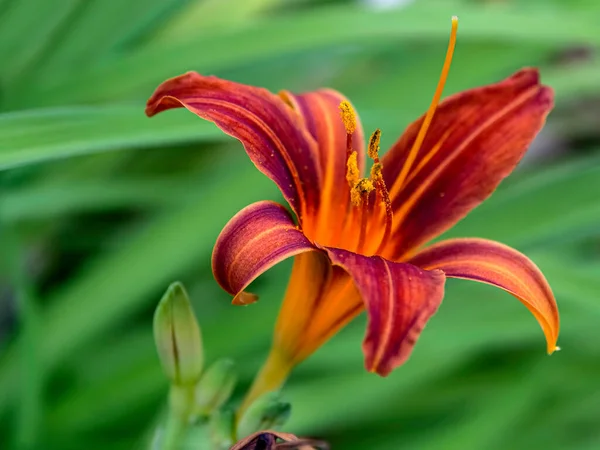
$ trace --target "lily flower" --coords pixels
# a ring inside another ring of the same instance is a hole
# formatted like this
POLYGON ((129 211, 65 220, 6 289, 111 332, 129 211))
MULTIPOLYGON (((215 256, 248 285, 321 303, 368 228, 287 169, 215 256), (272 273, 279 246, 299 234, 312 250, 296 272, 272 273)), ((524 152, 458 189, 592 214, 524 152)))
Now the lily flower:
POLYGON ((260 201, 240 210, 223 229, 214 248, 212 266, 216 281, 234 297, 233 304, 250 304, 258 298, 244 289, 258 276, 287 257, 296 257, 275 330, 272 350, 248 397, 246 406, 262 392, 280 388, 293 366, 306 358, 365 309, 369 316, 363 346, 366 369, 384 376, 407 360, 425 324, 441 305, 446 278, 469 279, 502 288, 522 302, 537 319, 546 337, 548 354, 556 350, 560 316, 551 290, 541 271, 525 255, 501 243, 478 238, 447 239, 429 246, 424 245, 456 224, 494 191, 502 179, 512 172, 541 128, 553 105, 553 90, 541 84, 537 69, 526 68, 499 82, 459 93, 440 101, 455 44, 457 23, 454 17, 451 38, 439 83, 427 113, 411 124, 383 157, 379 155, 380 130, 374 131, 365 147, 360 121, 348 99, 330 88, 299 94, 283 91, 278 96, 266 90, 192 72, 162 82, 147 103, 146 113, 150 116, 171 108, 183 107, 218 126, 224 132, 238 139, 257 168, 277 184, 293 213, 274 201, 260 201), (366 175, 366 155, 374 162, 366 175))

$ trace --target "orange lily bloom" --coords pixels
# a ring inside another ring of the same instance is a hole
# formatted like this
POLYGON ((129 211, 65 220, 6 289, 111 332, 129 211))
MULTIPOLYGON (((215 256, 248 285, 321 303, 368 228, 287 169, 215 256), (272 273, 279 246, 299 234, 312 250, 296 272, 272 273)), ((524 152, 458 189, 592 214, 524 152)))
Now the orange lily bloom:
POLYGON ((295 256, 291 277, 275 330, 272 350, 248 397, 246 404, 260 393, 280 387, 292 367, 307 357, 366 308, 369 320, 363 346, 366 368, 383 376, 407 360, 427 320, 436 312, 443 298, 446 277, 473 280, 497 286, 519 299, 537 319, 546 337, 548 354, 555 350, 560 325, 557 306, 548 283, 534 263, 518 251, 497 242, 477 238, 449 239, 422 249, 423 245, 453 226, 493 192, 504 177, 513 170, 540 129, 553 105, 553 91, 540 83, 537 69, 523 69, 503 81, 456 94, 439 103, 454 47, 457 26, 454 19, 450 44, 438 88, 427 114, 413 122, 385 155, 379 158, 379 129, 364 146, 362 126, 347 98, 330 89, 298 94, 285 92, 275 95, 263 89, 190 72, 162 83, 148 101, 146 113, 150 116, 171 108, 184 107, 241 141, 255 166, 277 184, 297 220, 282 206, 269 200, 255 203, 238 212, 224 228, 213 251, 213 272, 220 285, 234 296, 233 304, 250 304, 258 298, 244 289, 263 272, 288 257, 295 256), (368 177, 364 175, 366 155, 374 161, 368 177))

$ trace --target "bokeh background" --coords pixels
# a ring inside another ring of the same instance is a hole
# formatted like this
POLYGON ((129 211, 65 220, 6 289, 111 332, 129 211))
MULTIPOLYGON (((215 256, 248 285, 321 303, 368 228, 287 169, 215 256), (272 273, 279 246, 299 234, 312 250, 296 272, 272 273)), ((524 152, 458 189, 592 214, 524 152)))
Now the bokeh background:
POLYGON ((153 0, 0 0, 0 449, 131 449, 143 442, 164 402, 167 383, 161 372, 152 340, 151 320, 154 307, 170 282, 180 279, 187 286, 204 333, 208 362, 227 355, 238 360, 241 380, 234 399, 238 401, 264 357, 291 262, 271 270, 254 284, 262 300, 248 308, 235 308, 211 277, 210 250, 221 228, 237 210, 255 200, 280 197, 275 187, 253 167, 237 142, 185 111, 172 111, 148 120, 143 113, 145 101, 163 79, 191 70, 276 89, 305 90, 327 85, 345 92, 358 108, 367 131, 382 127, 384 147, 394 141, 408 123, 427 109, 442 63, 453 13, 460 17, 458 44, 445 94, 499 80, 526 65, 540 66, 544 82, 556 88, 556 109, 520 167, 489 200, 449 233, 453 236, 479 236, 500 240, 530 255, 544 271, 554 289, 562 313, 561 352, 548 358, 541 329, 526 309, 508 294, 480 284, 449 280, 444 303, 423 334, 409 363, 384 380, 363 370, 360 346, 366 319, 359 318, 295 371, 283 394, 294 404, 288 431, 327 439, 335 449, 600 449, 600 45, 600 2, 593 0, 417 0, 413 1, 153 0))

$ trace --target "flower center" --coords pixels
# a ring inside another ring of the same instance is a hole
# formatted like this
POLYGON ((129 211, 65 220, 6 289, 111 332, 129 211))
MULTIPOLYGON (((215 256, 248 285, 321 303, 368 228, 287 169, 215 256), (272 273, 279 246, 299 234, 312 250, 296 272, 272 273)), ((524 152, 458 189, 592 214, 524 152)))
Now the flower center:
POLYGON ((356 127, 356 115, 351 105, 347 101, 343 101, 340 105, 341 116, 346 130, 347 137, 346 142, 347 166, 346 179, 350 189, 352 206, 360 208, 360 228, 357 252, 361 252, 364 248, 369 217, 383 212, 385 219, 385 230, 375 254, 384 246, 390 236, 393 222, 392 207, 389 194, 382 175, 382 166, 379 155, 381 131, 377 129, 370 137, 368 149, 368 155, 374 161, 369 178, 360 178, 360 171, 358 165, 357 152, 352 150, 352 140, 356 127), (369 204, 372 191, 376 191, 373 205, 369 204), (375 206, 383 209, 375 211, 375 206))
POLYGON ((391 235, 393 223, 393 211, 390 197, 398 194, 407 181, 407 177, 416 159, 432 121, 439 102, 448 76, 456 41, 458 18, 453 15, 450 38, 441 74, 431 103, 405 161, 398 176, 393 182, 389 192, 382 175, 382 165, 379 156, 381 130, 377 129, 370 137, 368 149, 368 155, 374 161, 369 178, 360 178, 360 171, 358 165, 357 152, 353 150, 353 135, 357 127, 356 114, 349 102, 345 101, 341 102, 340 107, 341 116, 346 132, 346 150, 347 166, 346 177, 351 193, 351 203, 353 207, 359 208, 360 224, 359 238, 356 251, 360 253, 364 248, 369 218, 373 216, 382 217, 385 223, 384 232, 375 251, 376 255, 384 248, 391 235), (372 191, 376 191, 373 204, 369 205, 372 191))

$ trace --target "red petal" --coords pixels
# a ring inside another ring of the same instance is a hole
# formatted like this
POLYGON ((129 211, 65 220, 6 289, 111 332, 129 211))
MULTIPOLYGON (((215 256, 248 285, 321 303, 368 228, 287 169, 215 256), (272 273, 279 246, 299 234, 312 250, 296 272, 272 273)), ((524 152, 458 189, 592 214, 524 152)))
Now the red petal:
POLYGON ((546 336, 548 353, 552 353, 555 349, 560 327, 558 309, 550 287, 543 275, 536 265, 524 255, 514 249, 499 243, 483 239, 465 238, 443 241, 424 250, 411 259, 411 263, 428 270, 435 269, 442 269, 447 277, 468 279, 482 282, 496 286, 507 291, 519 299, 534 315, 539 322, 546 336))
MULTIPOLYGON (((343 95, 333 90, 326 89, 297 95, 285 91, 280 94, 302 117, 306 127, 317 142, 323 181, 318 223, 314 223, 314 229, 304 228, 312 240, 323 243, 330 243, 341 231, 347 211, 347 206, 350 200, 350 190, 347 186, 346 176, 347 164, 347 155, 346 130, 340 116, 339 106, 342 101, 348 101, 343 95)), ((357 127, 352 137, 353 150, 357 151, 360 170, 364 170, 366 153, 365 154, 364 136, 361 124, 357 116, 357 127)))
POLYGON ((297 114, 279 97, 264 89, 189 72, 166 81, 159 86, 147 103, 146 114, 152 116, 162 111, 183 106, 202 118, 213 122, 226 133, 240 140, 249 156, 260 171, 264 173, 276 183, 295 212, 300 218, 305 213, 313 214, 318 208, 321 177, 316 143, 302 124, 297 114))
POLYGON ((398 178, 422 122, 422 118, 411 125, 383 159, 383 171, 392 199, 395 223, 394 233, 398 238, 384 255, 393 259, 397 259, 450 228, 492 193, 498 185, 515 167, 542 126, 553 104, 553 94, 551 89, 540 84, 538 71, 532 69, 525 69, 498 83, 474 89, 452 96, 439 105, 430 128, 404 183, 398 178))
POLYGON ((304 252, 314 250, 313 246, 297 228, 287 210, 279 204, 269 201, 261 201, 248 206, 235 215, 224 228, 218 238, 213 251, 212 262, 213 273, 216 280, 223 289, 235 296, 233 303, 238 304, 248 304, 256 301, 257 297, 243 291, 254 279, 274 265, 291 256, 304 252))
POLYGON ((346 270, 353 279, 362 297, 369 316, 367 333, 363 345, 366 368, 385 377, 396 367, 405 362, 410 355, 418 337, 429 318, 436 312, 443 298, 445 277, 441 270, 426 271, 410 264, 392 262, 378 256, 368 257, 339 249, 327 249, 332 261, 346 270))

